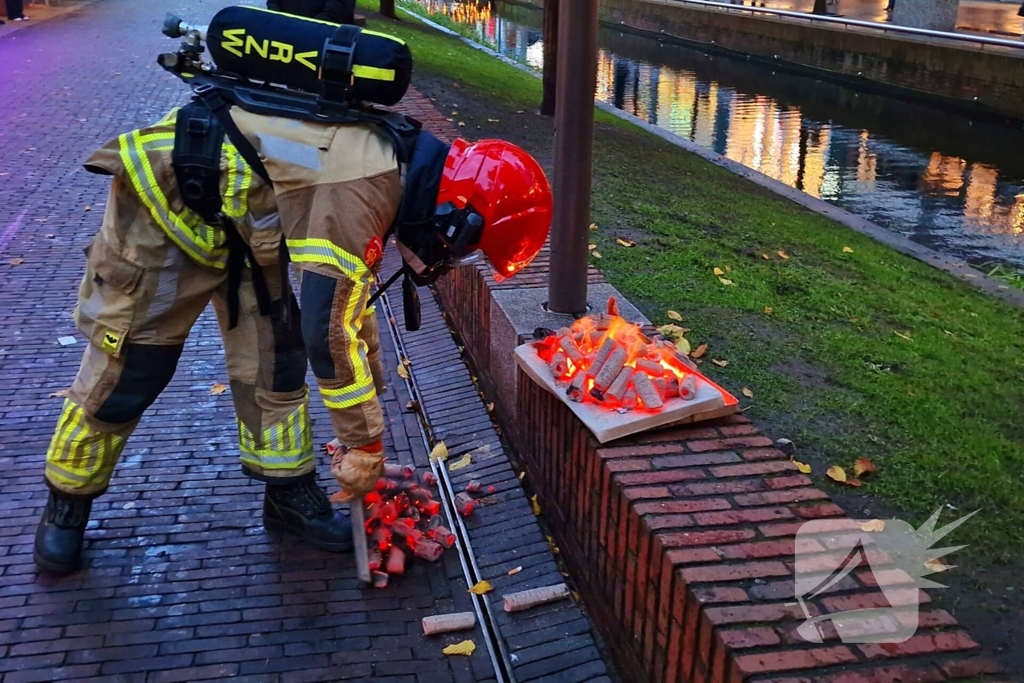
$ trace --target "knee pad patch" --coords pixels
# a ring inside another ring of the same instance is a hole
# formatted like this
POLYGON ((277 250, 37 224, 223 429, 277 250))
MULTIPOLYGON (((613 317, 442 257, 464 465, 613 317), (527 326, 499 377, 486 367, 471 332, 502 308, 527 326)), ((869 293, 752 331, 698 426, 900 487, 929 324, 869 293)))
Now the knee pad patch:
POLYGON ((184 346, 141 345, 128 343, 124 347, 124 364, 118 381, 113 390, 95 414, 97 420, 113 424, 122 424, 130 422, 141 416, 146 409, 153 403, 172 378, 184 346))
POLYGON ((294 295, 289 295, 286 303, 283 299, 272 303, 271 323, 274 337, 274 373, 272 391, 277 392, 292 392, 301 389, 305 382, 307 359, 306 349, 303 337, 300 312, 294 295), (283 309, 286 304, 288 307, 287 325, 284 321, 283 309))
POLYGON ((306 271, 302 273, 301 286, 301 300, 302 318, 301 329, 310 364, 316 377, 320 379, 335 379, 335 367, 330 351, 329 336, 332 311, 338 280, 314 272, 306 271))

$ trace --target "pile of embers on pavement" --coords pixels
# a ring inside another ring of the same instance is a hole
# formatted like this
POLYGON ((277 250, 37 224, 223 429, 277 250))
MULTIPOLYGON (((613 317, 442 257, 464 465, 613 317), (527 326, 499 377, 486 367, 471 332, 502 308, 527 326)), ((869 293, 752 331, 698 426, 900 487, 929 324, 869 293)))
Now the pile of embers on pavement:
MULTIPOLYGON (((456 536, 444 524, 440 502, 435 499, 432 489, 437 486, 437 479, 431 471, 417 472, 413 466, 385 463, 383 476, 377 482, 376 489, 363 498, 365 529, 368 539, 368 559, 375 587, 382 588, 387 586, 389 576, 403 575, 412 557, 434 562, 438 561, 445 550, 456 545, 456 536)), ((463 516, 472 515, 478 502, 470 494, 481 492, 483 487, 476 481, 470 481, 465 490, 454 497, 455 509, 463 516)), ((336 439, 325 445, 324 451, 331 457, 342 447, 336 439)))
POLYGON ((677 397, 689 402, 697 396, 697 373, 695 365, 670 342, 664 339, 650 339, 642 333, 639 326, 628 322, 620 316, 614 299, 609 299, 608 313, 576 320, 571 327, 556 330, 534 344, 539 358, 546 362, 556 382, 566 384, 565 393, 571 401, 592 403, 621 412, 634 411, 659 412, 670 398, 677 397))

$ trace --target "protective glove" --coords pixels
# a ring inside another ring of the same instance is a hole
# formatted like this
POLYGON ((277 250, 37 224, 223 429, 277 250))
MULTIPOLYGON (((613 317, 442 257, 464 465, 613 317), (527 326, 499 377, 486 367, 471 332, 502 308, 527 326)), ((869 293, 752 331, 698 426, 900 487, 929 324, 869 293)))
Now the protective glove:
POLYGON ((384 464, 383 447, 378 449, 366 450, 359 448, 351 448, 344 452, 340 450, 335 453, 332 459, 331 471, 339 483, 341 490, 330 497, 332 502, 343 503, 360 498, 375 489, 378 481, 383 474, 384 464))

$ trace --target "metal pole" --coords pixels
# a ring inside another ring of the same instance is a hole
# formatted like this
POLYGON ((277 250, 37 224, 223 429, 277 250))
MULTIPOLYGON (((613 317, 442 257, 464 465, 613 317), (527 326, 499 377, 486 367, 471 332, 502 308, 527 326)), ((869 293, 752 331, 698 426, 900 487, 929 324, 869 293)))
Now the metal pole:
POLYGON ((553 312, 571 314, 584 313, 587 305, 588 228, 590 219, 594 99, 596 86, 598 7, 597 0, 560 0, 557 83, 554 191, 555 196, 549 280, 548 308, 553 312))

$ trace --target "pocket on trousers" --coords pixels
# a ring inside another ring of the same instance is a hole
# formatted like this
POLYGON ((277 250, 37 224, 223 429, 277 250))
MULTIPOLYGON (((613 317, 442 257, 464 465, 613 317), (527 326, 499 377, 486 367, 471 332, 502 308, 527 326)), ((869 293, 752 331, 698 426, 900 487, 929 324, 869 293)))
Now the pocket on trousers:
POLYGON ((140 285, 145 274, 145 268, 128 259, 114 249, 101 237, 96 237, 87 249, 87 270, 80 289, 78 304, 75 310, 75 321, 79 329, 98 347, 110 355, 119 356, 135 318, 138 299, 141 293, 140 285))

